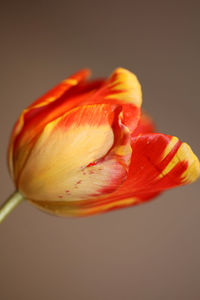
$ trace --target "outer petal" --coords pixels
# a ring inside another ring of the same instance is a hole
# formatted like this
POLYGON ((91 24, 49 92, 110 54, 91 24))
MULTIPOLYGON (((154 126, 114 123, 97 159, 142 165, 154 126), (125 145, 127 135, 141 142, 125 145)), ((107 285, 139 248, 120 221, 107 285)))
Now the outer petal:
POLYGON ((122 183, 118 189, 106 196, 97 197, 89 200, 65 203, 61 201, 56 203, 54 202, 50 203, 42 201, 38 204, 45 210, 60 215, 72 215, 81 216, 94 214, 103 212, 118 208, 125 207, 140 203, 148 200, 154 197, 166 189, 190 183, 196 180, 200 174, 200 165, 198 159, 193 153, 190 147, 185 143, 181 143, 178 138, 162 134, 147 134, 145 135, 141 135, 135 138, 132 145, 132 157, 127 180, 122 183))
POLYGON ((139 202, 153 197, 163 191, 170 188, 191 183, 199 177, 200 173, 200 165, 198 159, 194 154, 191 149, 186 143, 182 143, 179 138, 157 133, 150 134, 144 134, 134 138, 132 145, 132 157, 127 180, 119 188, 116 192, 111 195, 110 199, 115 200, 132 197, 137 198, 139 202))
POLYGON ((89 74, 89 70, 82 70, 68 78, 63 81, 40 98, 23 111, 15 125, 11 136, 8 153, 8 158, 9 168, 11 175, 15 182, 26 160, 28 155, 31 150, 36 138, 41 132, 42 128, 50 121, 54 119, 60 115, 60 111, 56 109, 57 101, 61 99, 70 90, 77 86, 87 78, 89 74))
POLYGON ((130 170, 134 175, 134 186, 136 190, 143 191, 147 190, 155 192, 167 189, 180 185, 191 183, 197 179, 200 173, 200 165, 198 159, 194 154, 188 144, 181 142, 178 138, 162 134, 147 134, 135 138, 132 144, 133 155, 130 170), (143 168, 146 171, 142 171, 143 168))
POLYGON ((37 142, 33 148, 22 172, 18 184, 18 188, 20 192, 29 199, 53 201, 73 201, 85 199, 113 191, 126 179, 131 156, 130 137, 129 130, 122 124, 120 108, 115 105, 103 105, 90 105, 75 108, 46 126, 37 142))

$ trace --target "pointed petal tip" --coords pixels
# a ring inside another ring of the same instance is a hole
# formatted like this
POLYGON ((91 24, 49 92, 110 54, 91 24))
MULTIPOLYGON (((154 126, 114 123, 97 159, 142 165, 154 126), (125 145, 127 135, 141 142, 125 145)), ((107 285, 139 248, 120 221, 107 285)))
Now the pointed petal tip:
POLYGON ((191 148, 187 143, 183 143, 179 149, 177 154, 179 157, 179 159, 185 161, 187 164, 187 168, 183 174, 182 176, 182 180, 183 184, 187 184, 191 183, 195 181, 199 178, 200 174, 200 163, 198 158, 193 152, 191 148))
POLYGON ((172 150, 176 148, 176 145, 180 145, 176 153, 172 159, 163 171, 162 176, 170 173, 175 166, 182 165, 180 164, 185 165, 185 170, 182 174, 180 180, 181 178, 181 184, 186 185, 184 184, 189 184, 197 180, 200 175, 200 163, 197 157, 193 152, 190 146, 186 143, 181 143, 181 142, 177 137, 173 136, 170 141, 163 154, 163 159, 169 155, 172 150))

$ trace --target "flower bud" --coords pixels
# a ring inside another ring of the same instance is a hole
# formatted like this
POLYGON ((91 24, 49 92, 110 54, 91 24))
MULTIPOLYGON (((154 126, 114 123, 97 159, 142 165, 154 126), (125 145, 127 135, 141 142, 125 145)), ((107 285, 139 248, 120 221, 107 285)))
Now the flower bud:
POLYGON ((32 104, 22 112, 13 130, 10 142, 8 157, 10 173, 18 191, 27 199, 45 211, 62 216, 76 216, 89 215, 111 210, 117 208, 129 206, 149 200, 165 190, 179 185, 183 185, 195 181, 199 175, 200 169, 199 161, 187 144, 181 143, 178 138, 154 132, 153 122, 147 115, 141 114, 142 93, 140 84, 136 76, 127 70, 118 67, 108 79, 88 81, 89 70, 83 70, 66 79, 32 104))

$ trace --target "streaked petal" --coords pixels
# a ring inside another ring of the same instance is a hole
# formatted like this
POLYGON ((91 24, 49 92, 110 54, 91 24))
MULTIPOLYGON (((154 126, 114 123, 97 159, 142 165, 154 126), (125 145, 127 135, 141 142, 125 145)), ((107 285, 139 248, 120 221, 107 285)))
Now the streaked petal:
POLYGON ((98 195, 114 190, 121 182, 125 180, 131 156, 130 135, 128 130, 120 121, 120 112, 115 105, 91 105, 78 107, 70 111, 61 117, 48 124, 33 148, 21 174, 18 186, 20 191, 28 198, 36 200, 61 201, 61 200, 72 201, 98 195), (116 136, 113 132, 114 126, 119 126, 116 136), (118 119, 118 125, 115 123, 118 119))
POLYGON ((142 102, 142 93, 140 84, 136 76, 131 72, 125 69, 121 68, 117 68, 110 77, 99 90, 96 91, 96 93, 92 94, 90 99, 87 101, 97 103, 103 103, 118 104, 122 105, 123 109, 123 119, 124 125, 128 127, 131 133, 137 127, 140 117, 141 113, 140 109, 142 102))
POLYGON ((186 143, 182 143, 178 138, 162 134, 146 134, 135 138, 132 145, 133 154, 130 169, 130 177, 132 173, 132 180, 135 191, 140 191, 157 192, 177 186, 193 182, 198 178, 200 170, 199 161, 190 148, 186 143))
POLYGON ((110 92, 106 97, 108 99, 112 99, 116 100, 117 99, 121 102, 132 104, 138 107, 140 107, 142 103, 142 93, 140 84, 135 74, 123 68, 117 68, 113 73, 110 78, 108 82, 108 85, 110 92))
POLYGON ((81 82, 84 82, 89 75, 89 70, 82 70, 77 73, 71 76, 63 81, 44 95, 34 102, 27 108, 23 111, 15 125, 11 136, 8 153, 8 159, 9 167, 11 175, 15 181, 25 162, 29 153, 30 152, 35 141, 37 136, 41 133, 41 131, 46 124, 59 116, 64 110, 60 111, 56 108, 58 105, 58 101, 72 89, 74 90, 74 87, 80 85, 81 82), (13 161, 16 162, 17 160, 17 165, 13 166, 13 161), (19 157, 19 153, 23 153, 23 155, 19 157), (15 175, 14 172, 14 168, 15 170, 15 175))
POLYGON ((166 189, 193 182, 197 179, 200 174, 200 165, 198 160, 189 146, 185 143, 181 143, 178 138, 162 134, 147 134, 136 137, 132 145, 132 158, 127 179, 119 187, 119 188, 109 194, 82 201, 67 202, 52 202, 52 205, 46 201, 42 201, 36 204, 45 210, 60 215, 64 215, 81 216, 95 214, 104 212, 119 208, 135 205, 149 200, 155 197, 166 189))

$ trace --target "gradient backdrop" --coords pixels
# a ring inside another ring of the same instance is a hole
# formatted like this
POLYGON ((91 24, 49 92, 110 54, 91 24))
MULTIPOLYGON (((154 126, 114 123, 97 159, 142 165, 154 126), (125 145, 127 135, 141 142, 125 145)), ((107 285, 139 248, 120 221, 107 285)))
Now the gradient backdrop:
MULTIPOLYGON (((0 120, 1 140, 0 154, 1 164, 1 203, 15 189, 7 172, 6 154, 9 137, 14 122, 23 108, 53 85, 80 68, 91 67, 94 77, 107 76, 118 66, 125 67, 137 74, 142 84, 144 99, 143 106, 156 120, 158 131, 174 135, 189 143, 200 158, 200 123, 199 119, 200 101, 199 89, 200 67, 200 23, 199 19, 200 1, 86 1, 23 1, 10 1, 1 5, 0 26, 1 45, 0 50, 1 67, 0 71, 1 83, 1 116, 0 120)), ((47 215, 25 202, 0 226, 0 299, 5 300, 63 300, 122 300, 158 300, 200 300, 200 294, 200 217, 199 181, 193 185, 169 191, 148 204, 83 219, 58 218, 47 215)))

